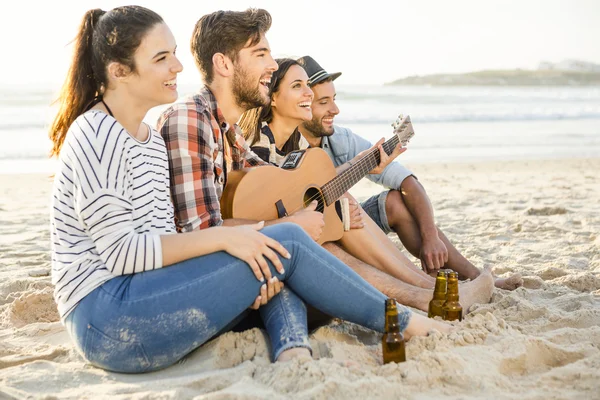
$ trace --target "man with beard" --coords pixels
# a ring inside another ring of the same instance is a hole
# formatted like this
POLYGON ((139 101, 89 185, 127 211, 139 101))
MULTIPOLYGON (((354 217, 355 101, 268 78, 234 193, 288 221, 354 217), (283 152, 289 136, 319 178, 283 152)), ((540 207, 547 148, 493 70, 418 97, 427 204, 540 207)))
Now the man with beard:
MULTIPOLYGON (((157 126, 165 139, 169 156, 172 198, 175 206, 177 227, 179 231, 186 232, 211 226, 248 224, 255 221, 234 219, 222 220, 219 201, 226 183, 228 171, 266 164, 251 151, 240 133, 236 122, 244 111, 264 104, 269 101, 267 85, 278 66, 273 59, 265 34, 271 23, 271 17, 266 10, 250 9, 244 12, 220 11, 202 17, 198 22, 191 40, 191 49, 198 68, 203 76, 205 84, 198 93, 180 102, 175 103, 161 114, 157 126)), ((312 237, 319 237, 322 225, 322 217, 320 213, 308 210, 287 219, 300 224, 312 237)), ((166 85, 176 85, 174 81, 166 85)))
MULTIPOLYGON (((252 221, 240 219, 222 219, 219 202, 227 181, 227 172, 247 167, 268 165, 250 150, 243 137, 237 123, 244 111, 270 103, 267 84, 278 67, 271 55, 269 44, 265 36, 271 24, 271 16, 267 11, 260 9, 249 9, 243 12, 219 11, 203 16, 197 23, 191 39, 191 50, 205 84, 196 94, 167 108, 159 117, 157 128, 165 140, 169 161, 171 198, 174 204, 176 227, 181 233, 218 225, 229 226, 251 224, 256 229, 260 229, 262 225, 252 221)), ((316 211, 316 202, 310 206, 291 215, 274 221, 266 221, 264 225, 286 222, 293 222, 299 225, 316 241, 320 236, 324 225, 323 214, 316 211)), ((250 308, 264 310, 264 306, 278 294, 285 300, 284 308, 298 303, 290 300, 295 296, 274 277, 265 276, 266 281, 254 303, 250 308)), ((237 330, 257 325, 256 316, 253 312, 235 328, 237 330)), ((314 324, 325 318, 322 314, 307 306, 310 313, 309 318, 314 324)), ((298 349, 292 348, 286 351, 286 357, 292 357, 298 349)), ((176 86, 176 81, 164 82, 169 87, 176 86)), ((303 321, 297 321, 299 331, 303 321)))
MULTIPOLYGON (((174 104, 164 111, 159 118, 157 128, 164 138, 168 152, 172 200, 174 205, 176 226, 181 233, 221 225, 228 226, 257 223, 253 221, 234 219, 222 220, 219 201, 226 183, 228 171, 266 164, 249 149, 236 124, 241 114, 248 109, 260 106, 269 101, 267 84, 278 67, 272 56, 265 34, 271 26, 271 16, 267 11, 260 9, 249 9, 243 12, 219 11, 204 16, 197 22, 191 41, 191 49, 197 66, 203 77, 205 84, 195 95, 174 104)), ((310 206, 288 217, 264 223, 296 222, 315 240, 319 237, 324 226, 323 215, 315 210, 315 206, 310 206)), ((267 281, 252 308, 256 309, 265 304, 283 288, 282 284, 276 278, 267 281)), ((176 88, 175 81, 164 84, 176 88)))
MULTIPOLYGON (((363 209, 385 233, 395 232, 407 250, 420 259, 424 270, 433 274, 441 268, 448 268, 458 272, 463 278, 474 279, 480 274, 480 270, 467 260, 450 242, 443 232, 437 228, 434 222, 433 207, 423 187, 409 170, 396 161, 387 166, 381 174, 367 176, 374 182, 391 189, 374 196, 360 204, 363 209)), ((345 164, 359 153, 371 147, 370 143, 347 128, 334 125, 334 118, 339 112, 336 102, 336 93, 333 81, 342 74, 338 73, 328 74, 313 58, 306 56, 297 61, 305 68, 309 79, 309 85, 315 95, 311 106, 313 119, 298 126, 299 130, 311 147, 320 147, 326 151, 340 172, 345 164)), ((495 278, 496 287, 513 290, 522 285, 522 279, 519 273, 506 278, 495 278)))

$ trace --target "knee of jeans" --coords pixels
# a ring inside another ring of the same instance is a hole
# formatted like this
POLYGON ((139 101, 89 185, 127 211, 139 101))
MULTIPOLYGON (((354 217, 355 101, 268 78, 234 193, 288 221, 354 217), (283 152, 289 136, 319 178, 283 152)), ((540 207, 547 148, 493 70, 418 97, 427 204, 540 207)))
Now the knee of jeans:
POLYGON ((286 222, 273 226, 279 228, 273 237, 275 239, 279 241, 289 241, 306 243, 307 240, 312 242, 312 240, 304 230, 303 228, 298 225, 294 223, 290 223, 286 222))

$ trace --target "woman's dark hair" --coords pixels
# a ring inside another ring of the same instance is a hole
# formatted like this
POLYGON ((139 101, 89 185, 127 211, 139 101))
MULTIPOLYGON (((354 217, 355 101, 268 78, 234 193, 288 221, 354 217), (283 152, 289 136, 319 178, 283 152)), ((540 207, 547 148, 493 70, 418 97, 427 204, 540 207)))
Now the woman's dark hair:
MULTIPOLYGON (((239 125, 244 133, 245 138, 249 141, 251 146, 260 141, 260 133, 263 122, 270 123, 273 118, 273 113, 270 101, 266 106, 253 109, 248 111, 242 115, 239 125)), ((273 73, 269 86, 269 97, 272 98, 273 94, 277 93, 281 82, 289 69, 294 65, 300 65, 296 60, 289 58, 275 59, 278 65, 278 70, 273 73)), ((287 143, 298 143, 300 132, 296 129, 287 143)), ((293 151, 298 149, 289 149, 293 151)))
POLYGON ((83 18, 74 42, 73 56, 68 73, 57 100, 59 111, 51 126, 49 135, 54 144, 50 156, 59 154, 68 129, 78 116, 82 114, 95 98, 100 97, 108 85, 107 74, 107 65, 111 62, 117 62, 128 68, 130 72, 136 72, 136 67, 134 61, 134 54, 146 34, 156 25, 163 22, 162 18, 156 13, 146 8, 138 6, 125 6, 113 9, 107 12, 100 9, 95 9, 87 11, 83 18))

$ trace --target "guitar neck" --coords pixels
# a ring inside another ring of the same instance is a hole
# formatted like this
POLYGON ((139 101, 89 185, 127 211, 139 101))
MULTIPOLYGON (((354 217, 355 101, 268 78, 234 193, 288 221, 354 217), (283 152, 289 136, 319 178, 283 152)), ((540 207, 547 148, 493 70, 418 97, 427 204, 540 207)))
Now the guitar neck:
MULTIPOLYGON (((379 165, 381 158, 379 149, 375 148, 367 153, 348 168, 326 184, 321 187, 327 206, 331 205, 373 169, 379 165)), ((383 143, 382 147, 386 154, 390 155, 398 144, 400 139, 395 135, 383 143)))

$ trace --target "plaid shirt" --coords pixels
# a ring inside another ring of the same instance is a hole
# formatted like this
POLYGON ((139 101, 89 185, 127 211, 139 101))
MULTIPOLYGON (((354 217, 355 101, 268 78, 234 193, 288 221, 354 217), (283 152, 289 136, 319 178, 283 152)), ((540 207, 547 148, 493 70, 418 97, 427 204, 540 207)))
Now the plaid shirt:
POLYGON ((182 102, 174 104, 162 113, 158 121, 157 126, 165 141, 168 153, 171 184, 171 196, 174 204, 177 229, 182 233, 223 224, 219 201, 226 183, 228 171, 265 164, 261 159, 252 152, 241 134, 240 128, 235 124, 231 126, 226 122, 213 94, 208 88, 204 87, 200 92, 182 102), (227 137, 235 139, 234 145, 230 147, 227 137))

